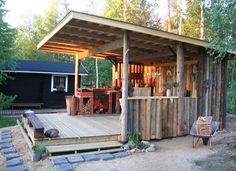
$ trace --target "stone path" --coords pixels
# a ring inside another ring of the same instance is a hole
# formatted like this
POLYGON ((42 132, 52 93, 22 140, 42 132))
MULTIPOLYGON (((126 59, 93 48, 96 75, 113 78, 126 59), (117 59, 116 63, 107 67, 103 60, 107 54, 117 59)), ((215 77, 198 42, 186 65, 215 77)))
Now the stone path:
POLYGON ((52 164, 53 164, 56 171, 73 171, 72 163, 73 164, 75 164, 88 161, 88 162, 90 161, 105 160, 109 160, 117 158, 122 158, 128 156, 129 154, 125 152, 120 152, 116 153, 112 153, 114 154, 109 153, 97 154, 91 154, 81 155, 70 157, 63 157, 59 158, 51 159, 52 164))
POLYGON ((1 139, 0 140, 0 149, 3 156, 5 157, 6 161, 6 170, 9 171, 27 171, 27 169, 21 164, 23 164, 22 160, 17 152, 17 151, 12 143, 12 137, 11 130, 9 129, 3 129, 0 135, 1 139))

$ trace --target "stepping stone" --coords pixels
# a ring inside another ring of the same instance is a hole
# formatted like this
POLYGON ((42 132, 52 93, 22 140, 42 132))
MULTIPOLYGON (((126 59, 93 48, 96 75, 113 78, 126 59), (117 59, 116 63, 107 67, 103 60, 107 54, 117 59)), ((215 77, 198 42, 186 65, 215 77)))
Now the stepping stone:
POLYGON ((74 163, 83 162, 84 160, 82 156, 75 156, 71 157, 67 157, 67 159, 69 162, 69 163, 73 164, 74 163))
POLYGON ((86 161, 95 161, 100 159, 94 154, 88 154, 86 155, 82 155, 82 156, 85 160, 86 161))
POLYGON ((27 171, 27 169, 20 165, 18 166, 13 167, 9 167, 8 166, 7 171, 27 171))
POLYGON ((99 154, 98 157, 103 160, 109 160, 114 159, 114 156, 112 154, 108 153, 102 153, 104 154, 99 154))
POLYGON ((9 129, 5 129, 0 132, 2 133, 11 133, 11 130, 9 129))
POLYGON ((1 136, 11 136, 11 135, 10 131, 9 133, 5 132, 7 133, 1 133, 1 136))
POLYGON ((116 153, 111 154, 116 158, 121 158, 129 156, 129 154, 125 152, 120 152, 116 153))
POLYGON ((55 158, 57 159, 53 159, 50 161, 54 164, 52 165, 55 165, 68 164, 68 160, 67 162, 66 158, 55 158))
POLYGON ((20 157, 21 156, 17 153, 10 153, 5 155, 6 160, 9 160, 20 157))
POLYGON ((9 167, 17 166, 22 165, 22 160, 20 158, 16 158, 14 159, 13 159, 6 161, 6 166, 9 167))
POLYGON ((73 171, 73 169, 71 165, 67 163, 67 164, 56 165, 55 167, 56 171, 73 171))
POLYGON ((0 149, 3 149, 13 147, 13 144, 11 143, 4 143, 0 145, 0 149))
POLYGON ((3 140, 7 139, 11 139, 13 137, 10 135, 2 135, 1 138, 3 140))
POLYGON ((0 150, 5 154, 13 153, 17 152, 15 148, 8 148, 0 150))
POLYGON ((7 143, 9 143, 13 141, 10 139, 3 139, 5 140, 0 140, 0 144, 7 143))

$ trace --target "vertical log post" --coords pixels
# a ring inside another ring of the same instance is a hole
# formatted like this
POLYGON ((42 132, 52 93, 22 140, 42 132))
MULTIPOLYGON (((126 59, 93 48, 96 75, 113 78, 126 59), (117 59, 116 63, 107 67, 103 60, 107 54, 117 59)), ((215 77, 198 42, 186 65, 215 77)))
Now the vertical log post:
POLYGON ((182 43, 179 42, 177 45, 177 83, 179 84, 178 87, 178 97, 184 97, 185 90, 184 77, 184 54, 183 47, 182 43))
POLYGON ((129 55, 128 38, 128 32, 126 31, 124 32, 123 41, 123 73, 122 90, 122 105, 121 122, 121 140, 122 142, 126 141, 127 127, 128 109, 128 71, 129 55))
POLYGON ((80 63, 79 55, 80 54, 76 53, 75 66, 75 76, 74 80, 75 78, 74 85, 74 95, 77 95, 80 82, 79 77, 80 63))
POLYGON ((184 94, 185 90, 184 77, 184 55, 183 44, 180 42, 178 42, 177 47, 177 76, 176 81, 177 79, 178 87, 177 94, 179 98, 178 107, 178 135, 182 135, 186 134, 186 127, 184 122, 185 120, 184 102, 184 94))

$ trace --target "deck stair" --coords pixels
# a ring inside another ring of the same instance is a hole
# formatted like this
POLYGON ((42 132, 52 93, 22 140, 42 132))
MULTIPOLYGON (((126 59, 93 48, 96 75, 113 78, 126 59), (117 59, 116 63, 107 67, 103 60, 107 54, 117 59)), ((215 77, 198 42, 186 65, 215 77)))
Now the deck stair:
POLYGON ((73 154, 89 154, 93 153, 94 154, 110 152, 109 153, 115 152, 122 151, 121 145, 123 144, 117 141, 107 141, 105 142, 88 143, 82 144, 78 144, 60 145, 50 146, 46 146, 46 150, 49 156, 50 157, 58 155, 73 154))

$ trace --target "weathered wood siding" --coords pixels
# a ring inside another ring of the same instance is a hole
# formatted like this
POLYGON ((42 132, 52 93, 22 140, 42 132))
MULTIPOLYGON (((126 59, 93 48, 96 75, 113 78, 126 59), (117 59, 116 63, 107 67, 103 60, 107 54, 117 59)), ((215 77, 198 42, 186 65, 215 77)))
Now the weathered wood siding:
POLYGON ((185 97, 181 98, 175 97, 132 97, 128 99, 129 104, 128 123, 128 131, 134 132, 139 130, 142 134, 142 139, 146 140, 155 139, 160 139, 170 137, 174 137, 189 134, 190 129, 194 120, 196 120, 197 116, 197 97, 185 97), (181 100, 184 105, 184 112, 179 112, 178 108, 178 104, 181 100))
POLYGON ((226 108, 226 97, 227 75, 226 76, 227 69, 227 60, 225 59, 219 62, 215 62, 213 58, 213 57, 208 56, 205 50, 204 49, 200 49, 200 53, 198 65, 197 88, 198 105, 198 109, 197 111, 198 115, 204 115, 213 116, 213 120, 214 119, 220 122, 220 128, 224 128, 225 126, 226 108))

